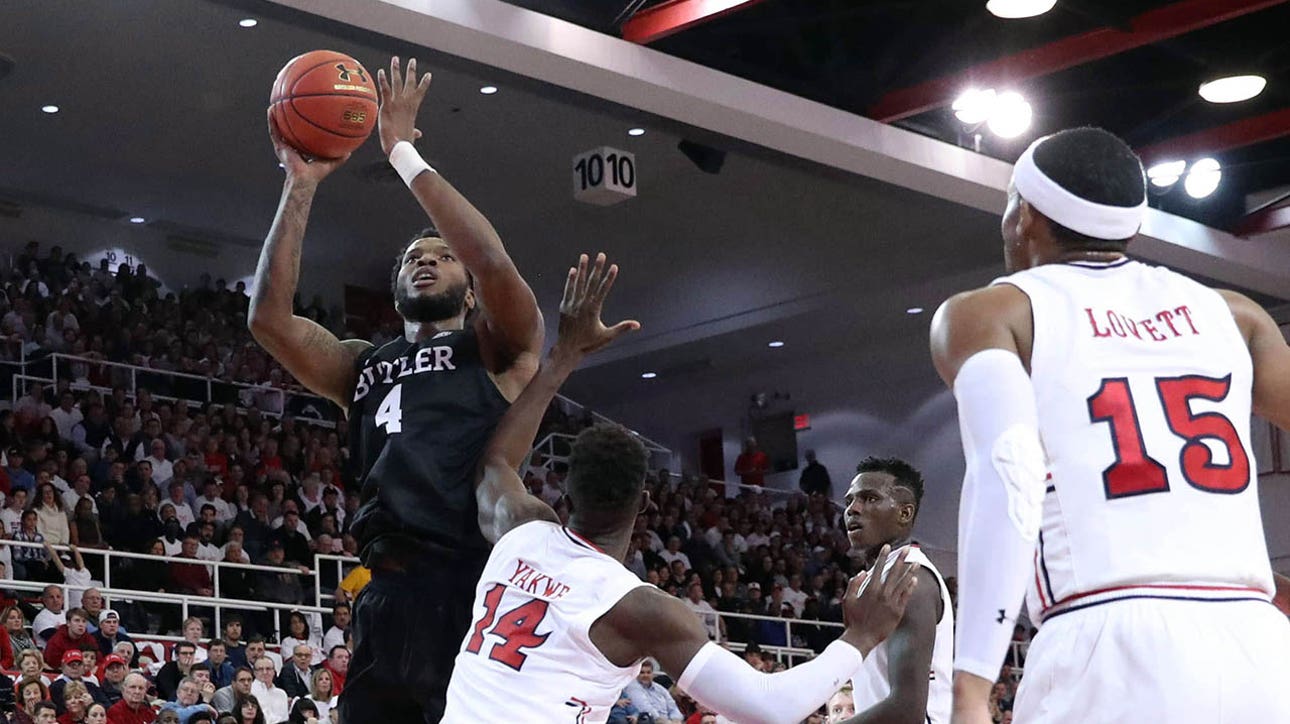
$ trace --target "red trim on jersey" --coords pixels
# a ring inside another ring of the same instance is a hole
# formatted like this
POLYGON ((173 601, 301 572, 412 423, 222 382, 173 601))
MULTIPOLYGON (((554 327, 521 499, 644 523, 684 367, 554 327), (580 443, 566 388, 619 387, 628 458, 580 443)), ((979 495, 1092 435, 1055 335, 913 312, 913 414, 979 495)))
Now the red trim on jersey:
POLYGON ((565 526, 563 529, 567 535, 577 543, 603 554, 607 554, 604 550, 589 540, 565 526))
POLYGON ((1042 587, 1040 578, 1039 557, 1037 546, 1034 555, 1035 584, 1041 603, 1041 611, 1047 611, 1049 607, 1042 587))
POLYGON ((1267 596, 1266 590, 1242 586, 1214 586, 1192 585, 1152 584, 1137 584, 1111 587, 1074 594, 1054 603, 1041 611, 1041 615, 1045 614, 1052 609, 1080 599, 1096 595, 1115 591, 1141 589, 1189 591, 1235 591, 1257 593, 1267 596))

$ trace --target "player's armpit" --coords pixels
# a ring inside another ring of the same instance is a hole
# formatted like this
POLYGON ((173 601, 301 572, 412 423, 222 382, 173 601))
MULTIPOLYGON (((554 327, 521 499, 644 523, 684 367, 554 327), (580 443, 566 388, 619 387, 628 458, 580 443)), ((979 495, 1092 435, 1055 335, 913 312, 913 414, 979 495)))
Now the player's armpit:
POLYGON ((504 464, 485 463, 482 476, 476 491, 479 527, 485 539, 494 544, 509 531, 525 523, 538 519, 559 524, 559 518, 551 507, 539 498, 529 494, 515 471, 504 464))
POLYGON ((940 589, 933 574, 921 568, 914 574, 919 580, 912 593, 901 622, 886 641, 888 660, 888 677, 892 690, 886 699, 845 721, 844 724, 918 724, 925 721, 928 697, 929 676, 935 640, 936 626, 941 614, 940 589))
POLYGON ((1242 333, 1246 338, 1254 368, 1253 409, 1255 413, 1284 429, 1290 430, 1290 346, 1274 320, 1262 307, 1245 296, 1235 292, 1220 290, 1220 294, 1225 298, 1242 333))
POLYGON ((982 350, 996 348, 1016 353, 1028 365, 1030 348, 1033 338, 1030 300, 1018 287, 1002 284, 958 294, 943 303, 934 315, 931 326, 930 343, 933 360, 938 372, 947 385, 952 388, 959 369, 966 360, 982 350))
POLYGON ((250 327, 254 337, 289 373, 308 389, 333 401, 343 409, 347 409, 356 382, 357 372, 355 361, 372 344, 361 340, 340 340, 326 329, 309 319, 293 315, 284 321, 272 325, 251 323, 250 327))

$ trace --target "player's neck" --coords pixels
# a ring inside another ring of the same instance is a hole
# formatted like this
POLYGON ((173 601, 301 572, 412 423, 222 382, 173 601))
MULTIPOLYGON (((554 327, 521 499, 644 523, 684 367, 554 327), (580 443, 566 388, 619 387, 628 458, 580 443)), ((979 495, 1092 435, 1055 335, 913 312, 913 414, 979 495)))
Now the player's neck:
POLYGON ((607 555, 619 561, 623 561, 628 551, 632 535, 632 525, 614 526, 611 530, 588 525, 575 516, 570 519, 568 528, 593 544, 607 555))
POLYGON ((424 341, 443 331, 457 331, 464 328, 465 314, 460 314, 449 319, 426 322, 418 322, 404 319, 404 337, 409 342, 415 342, 424 341))
POLYGON ((888 544, 893 552, 904 546, 908 545, 911 541, 911 536, 907 535, 900 535, 864 551, 862 558, 864 566, 871 567, 877 563, 877 559, 882 547, 888 544))

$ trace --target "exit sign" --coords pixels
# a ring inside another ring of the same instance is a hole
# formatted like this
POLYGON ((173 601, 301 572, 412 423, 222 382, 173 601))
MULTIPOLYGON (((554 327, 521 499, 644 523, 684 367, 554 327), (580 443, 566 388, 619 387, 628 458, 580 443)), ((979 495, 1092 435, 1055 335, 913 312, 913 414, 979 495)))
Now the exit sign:
POLYGON ((800 414, 794 416, 794 430, 799 432, 811 429, 810 414, 800 414))

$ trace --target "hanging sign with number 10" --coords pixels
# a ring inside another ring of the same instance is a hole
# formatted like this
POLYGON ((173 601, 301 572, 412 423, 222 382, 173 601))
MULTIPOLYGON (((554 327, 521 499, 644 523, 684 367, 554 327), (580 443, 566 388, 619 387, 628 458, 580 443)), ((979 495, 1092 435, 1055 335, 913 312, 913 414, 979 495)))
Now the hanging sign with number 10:
POLYGON ((573 160, 573 187, 575 200, 604 206, 611 205, 636 196, 636 166, 634 154, 609 147, 600 147, 575 156, 573 160))

